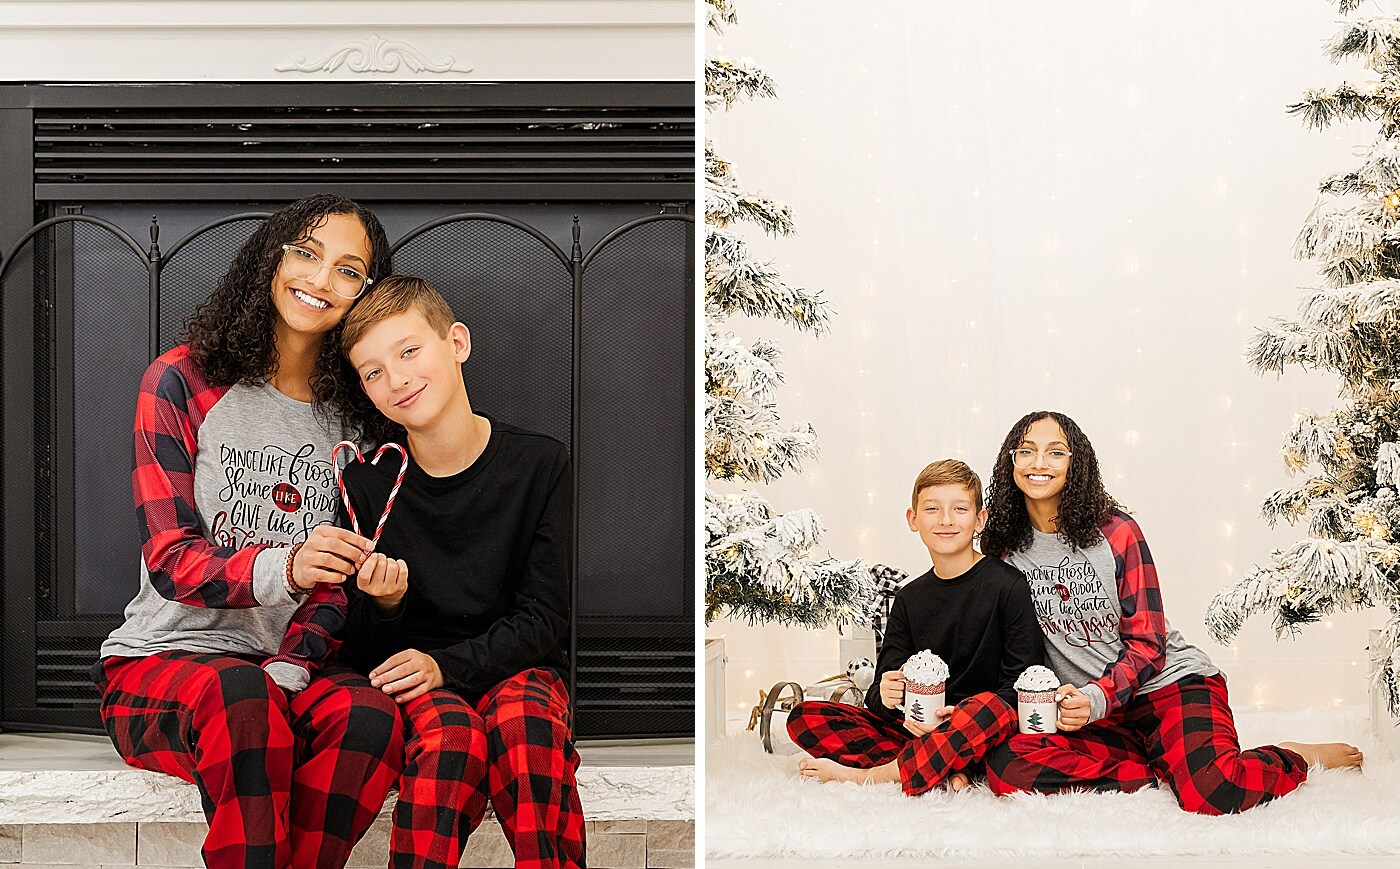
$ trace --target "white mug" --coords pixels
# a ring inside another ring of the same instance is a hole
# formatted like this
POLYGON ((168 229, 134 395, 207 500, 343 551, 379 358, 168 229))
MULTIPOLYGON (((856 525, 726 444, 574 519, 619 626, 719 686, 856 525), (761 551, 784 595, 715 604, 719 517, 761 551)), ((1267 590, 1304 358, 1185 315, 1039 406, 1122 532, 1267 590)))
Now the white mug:
POLYGON ((943 684, 935 686, 924 686, 906 680, 904 702, 901 707, 905 713, 905 721, 919 724, 925 727, 934 727, 942 722, 934 713, 945 706, 945 693, 943 684))
POLYGON ((1017 707, 1019 732, 1024 734, 1047 735, 1057 733, 1058 704, 1056 700, 1056 689, 1043 692, 1018 692, 1018 700, 1017 707))

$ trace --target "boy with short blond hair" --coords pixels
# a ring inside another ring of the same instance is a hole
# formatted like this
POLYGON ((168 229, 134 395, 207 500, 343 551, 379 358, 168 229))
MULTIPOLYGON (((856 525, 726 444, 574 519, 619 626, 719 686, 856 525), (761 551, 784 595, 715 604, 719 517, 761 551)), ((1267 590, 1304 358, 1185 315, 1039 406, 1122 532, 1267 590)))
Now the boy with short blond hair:
MULTIPOLYGON (((349 591, 348 651, 373 684, 397 700, 405 736, 405 761, 391 835, 391 867, 457 867, 469 832, 482 821, 488 798, 522 868, 585 865, 584 819, 574 777, 578 765, 564 680, 569 604, 571 477, 566 447, 558 441, 473 412, 460 367, 471 353, 470 335, 435 289, 422 279, 392 275, 373 287, 346 318, 341 345, 363 389, 378 410, 404 430, 410 463, 375 552, 364 560, 349 591)), ((388 499, 400 463, 384 460, 378 465, 352 463, 342 477, 360 524, 373 527, 388 499)))
POLYGON ((788 730, 795 743, 812 756, 799 762, 804 777, 865 783, 900 781, 905 793, 916 796, 946 781, 957 791, 967 786, 990 749, 1009 738, 1017 729, 1015 681, 1025 668, 1043 662, 1043 639, 1025 580, 1020 572, 996 558, 986 558, 972 547, 986 520, 980 478, 964 462, 948 459, 928 464, 916 479, 906 521, 928 550, 934 567, 900 589, 894 600, 876 668, 876 680, 866 696, 866 708, 821 701, 799 703, 788 715, 788 730), (904 721, 898 708, 904 696, 904 663, 924 648, 943 658, 950 670, 945 694, 949 705, 934 712, 940 723, 932 728, 904 721))

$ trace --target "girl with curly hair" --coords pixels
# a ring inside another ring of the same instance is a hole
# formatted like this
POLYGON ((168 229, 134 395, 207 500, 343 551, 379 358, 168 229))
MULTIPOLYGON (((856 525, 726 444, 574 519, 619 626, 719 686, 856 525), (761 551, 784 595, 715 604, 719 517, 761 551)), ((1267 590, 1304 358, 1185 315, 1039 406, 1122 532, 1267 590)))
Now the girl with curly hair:
POLYGON ((326 194, 300 199, 268 218, 242 247, 210 296, 186 323, 185 343, 157 357, 142 377, 136 409, 133 490, 143 542, 140 589, 125 611, 125 622, 106 639, 95 671, 105 729, 128 765, 172 774, 198 785, 210 828, 202 851, 208 867, 343 868, 354 844, 373 821, 402 764, 402 742, 393 701, 348 669, 327 666, 346 615, 342 583, 369 550, 368 540, 333 526, 337 493, 330 449, 348 433, 331 410, 340 398, 338 338, 343 318, 369 284, 390 272, 389 244, 377 217, 353 201, 326 194))
POLYGON ((982 535, 983 552, 1000 556, 1024 573, 1038 612, 1050 666, 1060 678, 1058 732, 1052 735, 1016 734, 988 757, 989 785, 998 795, 1020 791, 1056 792, 1076 788, 1129 791, 1166 781, 1184 810, 1211 815, 1240 812, 1292 791, 1306 779, 1309 765, 1360 767, 1362 753, 1351 745, 1286 743, 1241 751, 1223 677, 1203 651, 1186 642, 1165 618, 1157 576, 1148 546, 1138 525, 1105 490, 1092 444, 1072 419, 1061 413, 1037 410, 1014 424, 997 456, 989 489, 989 517, 982 535))

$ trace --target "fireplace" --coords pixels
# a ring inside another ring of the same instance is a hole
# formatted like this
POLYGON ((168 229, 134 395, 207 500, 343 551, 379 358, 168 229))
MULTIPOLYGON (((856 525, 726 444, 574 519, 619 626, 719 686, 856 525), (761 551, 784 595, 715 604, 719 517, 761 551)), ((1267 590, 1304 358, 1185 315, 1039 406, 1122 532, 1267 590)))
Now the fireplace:
POLYGON ((130 434, 137 382, 149 359, 178 342, 181 324, 265 214, 302 195, 327 189, 362 201, 378 213, 395 247, 395 271, 428 277, 474 331, 473 359, 466 372, 475 407, 559 438, 575 456, 577 512, 571 679, 579 736, 689 735, 693 727, 693 413, 694 104, 688 83, 362 84, 0 86, 0 157, 7 167, 0 204, 0 285, 3 289, 3 638, 0 642, 0 727, 96 730, 96 695, 85 673, 136 587, 139 543, 130 491, 130 434))

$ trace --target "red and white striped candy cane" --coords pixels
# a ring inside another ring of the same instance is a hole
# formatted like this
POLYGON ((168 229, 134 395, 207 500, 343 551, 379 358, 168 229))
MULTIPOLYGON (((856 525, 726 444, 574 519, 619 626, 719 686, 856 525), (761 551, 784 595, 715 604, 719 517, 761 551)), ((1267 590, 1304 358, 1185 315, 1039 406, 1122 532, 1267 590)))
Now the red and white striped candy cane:
MULTIPOLYGON (((396 449, 401 455, 401 466, 382 512, 371 540, 372 546, 377 543, 406 474, 409 461, 406 449, 397 443, 390 442, 380 446, 369 463, 376 465, 385 452, 396 449)), ((346 488, 343 481, 342 470, 338 461, 338 454, 342 448, 349 448, 354 454, 356 461, 363 462, 365 458, 355 443, 347 440, 337 443, 332 449, 332 464, 337 485, 352 525, 352 530, 357 534, 363 536, 346 488)))

